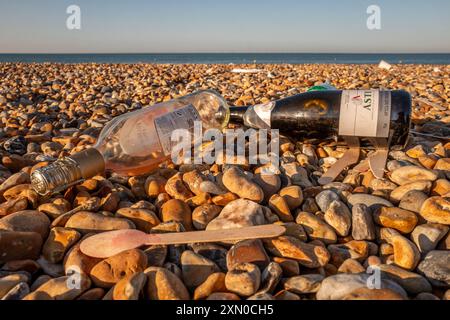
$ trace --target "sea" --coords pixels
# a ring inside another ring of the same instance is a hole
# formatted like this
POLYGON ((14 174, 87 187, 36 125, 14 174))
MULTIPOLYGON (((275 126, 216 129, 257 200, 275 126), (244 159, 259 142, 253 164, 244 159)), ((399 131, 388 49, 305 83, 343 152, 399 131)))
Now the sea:
POLYGON ((112 54, 0 54, 0 62, 46 63, 44 62, 59 63, 140 63, 163 64, 314 64, 376 64, 383 60, 393 64, 450 64, 450 54, 345 54, 341 53, 337 54, 327 53, 179 53, 117 54, 112 54))

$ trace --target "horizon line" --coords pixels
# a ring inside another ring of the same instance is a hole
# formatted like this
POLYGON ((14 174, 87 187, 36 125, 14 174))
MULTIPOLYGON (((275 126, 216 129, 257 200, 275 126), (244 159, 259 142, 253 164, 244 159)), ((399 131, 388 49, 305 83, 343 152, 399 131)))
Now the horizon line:
POLYGON ((231 51, 223 51, 201 52, 193 51, 191 52, 187 51, 185 52, 0 52, 0 55, 73 55, 71 54, 90 55, 96 54, 101 55, 129 55, 162 54, 325 54, 336 55, 353 54, 376 55, 381 55, 402 54, 407 55, 409 54, 414 55, 429 54, 442 55, 446 55, 450 54, 450 52, 374 52, 376 53, 370 52, 307 52, 275 51, 273 52, 269 51, 259 52, 261 51, 253 52, 231 51))

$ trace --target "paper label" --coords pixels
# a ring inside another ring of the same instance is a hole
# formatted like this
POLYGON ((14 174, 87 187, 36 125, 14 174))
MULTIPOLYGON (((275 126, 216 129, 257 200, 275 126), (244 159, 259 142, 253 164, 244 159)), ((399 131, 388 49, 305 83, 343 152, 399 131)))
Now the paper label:
POLYGON ((346 136, 377 137, 388 138, 390 126, 391 102, 391 94, 389 91, 371 90, 345 90, 342 92, 339 122, 339 135, 346 136))
POLYGON ((272 102, 267 102, 269 103, 259 104, 254 106, 253 108, 255 112, 262 121, 270 128, 271 122, 271 113, 276 103, 272 102))
POLYGON ((164 114, 154 119, 154 123, 162 149, 163 149, 164 155, 170 155, 173 146, 172 145, 171 136, 173 131, 177 129, 186 129, 192 131, 194 127, 194 121, 201 121, 201 118, 198 112, 193 105, 189 104, 172 112, 164 114))
POLYGON ((152 128, 146 122, 144 117, 129 117, 125 122, 119 132, 119 142, 123 153, 129 155, 140 157, 148 156, 153 148, 157 148, 157 144, 156 146, 152 145, 156 143, 155 139, 148 139, 153 135, 152 128))

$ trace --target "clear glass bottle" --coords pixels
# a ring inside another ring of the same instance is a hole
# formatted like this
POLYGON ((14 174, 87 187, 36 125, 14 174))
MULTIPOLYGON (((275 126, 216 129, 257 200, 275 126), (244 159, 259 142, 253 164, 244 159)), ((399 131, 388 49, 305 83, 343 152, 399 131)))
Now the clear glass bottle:
POLYGON ((101 132, 95 145, 90 148, 56 161, 48 166, 35 170, 30 177, 33 187, 39 194, 44 195, 61 191, 69 186, 102 172, 106 169, 124 175, 138 175, 150 172, 163 162, 170 158, 171 143, 170 138, 171 132, 176 129, 185 129, 192 130, 194 126, 194 121, 201 121, 203 130, 212 129, 222 129, 227 126, 229 119, 229 108, 225 100, 216 92, 209 90, 204 90, 176 99, 161 103, 116 117, 105 126, 101 132))

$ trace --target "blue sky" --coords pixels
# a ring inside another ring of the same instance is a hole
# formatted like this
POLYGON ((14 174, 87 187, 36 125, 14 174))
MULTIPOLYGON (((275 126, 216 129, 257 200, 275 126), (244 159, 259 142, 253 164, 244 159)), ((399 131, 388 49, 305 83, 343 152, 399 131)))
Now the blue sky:
POLYGON ((441 52, 450 53, 450 0, 313 0, 183 0, 129 0, 125 1, 103 0, 0 0, 0 53, 70 53, 193 52, 363 52, 371 53, 408 52, 441 52), (81 7, 81 30, 67 30, 66 25, 66 9, 71 3, 81 7), (367 7, 373 3, 381 7, 381 30, 369 31, 366 26, 367 7))

